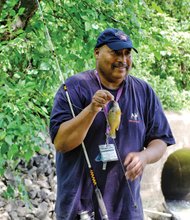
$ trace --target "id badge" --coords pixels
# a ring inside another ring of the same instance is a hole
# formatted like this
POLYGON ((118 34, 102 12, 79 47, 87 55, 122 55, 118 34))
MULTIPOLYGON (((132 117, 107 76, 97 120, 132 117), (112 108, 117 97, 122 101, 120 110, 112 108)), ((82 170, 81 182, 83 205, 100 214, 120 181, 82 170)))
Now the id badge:
POLYGON ((101 156, 101 161, 104 162, 117 161, 118 159, 118 158, 115 148, 114 144, 106 144, 104 145, 99 145, 99 148, 101 156))

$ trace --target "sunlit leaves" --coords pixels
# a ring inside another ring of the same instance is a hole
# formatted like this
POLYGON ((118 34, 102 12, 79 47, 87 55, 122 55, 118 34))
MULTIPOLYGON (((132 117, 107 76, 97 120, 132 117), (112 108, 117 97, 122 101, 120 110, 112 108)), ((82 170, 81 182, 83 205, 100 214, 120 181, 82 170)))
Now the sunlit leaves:
POLYGON ((153 0, 152 5, 152 7, 155 11, 159 13, 163 13, 162 8, 161 10, 160 6, 158 6, 153 0))
MULTIPOLYGON (((24 30, 18 29, 16 34, 13 29, 14 19, 18 18, 25 11, 22 7, 16 12, 13 7, 18 3, 18 0, 6 1, 0 17, 0 34, 11 32, 10 40, 0 42, 0 156, 0 174, 2 175, 8 164, 13 170, 21 159, 28 161, 37 150, 44 144, 44 140, 41 134, 47 133, 47 129, 49 122, 49 117, 55 92, 62 83, 59 70, 55 59, 59 60, 58 61, 65 80, 69 76, 85 70, 95 68, 95 62, 93 52, 97 37, 105 28, 112 27, 118 28, 124 30, 131 38, 139 53, 133 55, 134 67, 132 70, 132 74, 139 76, 150 83, 156 91, 162 101, 164 108, 177 109, 184 107, 188 107, 190 102, 190 95, 188 91, 190 88, 190 43, 189 22, 187 18, 187 13, 189 10, 189 1, 171 0, 171 5, 166 1, 157 0, 153 1, 147 0, 103 0, 89 0, 73 1, 69 0, 41 1, 40 4, 42 9, 44 21, 39 9, 35 14, 28 25, 24 30), (53 53, 47 34, 46 26, 49 32, 55 50, 53 53), (11 36, 18 36, 13 40, 11 36)), ((10 187, 7 192, 7 198, 13 192, 10 187)))

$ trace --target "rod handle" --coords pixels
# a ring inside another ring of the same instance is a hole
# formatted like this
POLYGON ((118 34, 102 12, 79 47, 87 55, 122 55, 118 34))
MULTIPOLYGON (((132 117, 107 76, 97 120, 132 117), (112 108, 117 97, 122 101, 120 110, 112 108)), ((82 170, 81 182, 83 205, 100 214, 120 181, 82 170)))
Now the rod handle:
POLYGON ((104 220, 109 220, 108 217, 107 211, 105 205, 104 201, 103 200, 102 195, 98 187, 96 187, 95 191, 96 195, 100 210, 101 210, 102 218, 104 220))

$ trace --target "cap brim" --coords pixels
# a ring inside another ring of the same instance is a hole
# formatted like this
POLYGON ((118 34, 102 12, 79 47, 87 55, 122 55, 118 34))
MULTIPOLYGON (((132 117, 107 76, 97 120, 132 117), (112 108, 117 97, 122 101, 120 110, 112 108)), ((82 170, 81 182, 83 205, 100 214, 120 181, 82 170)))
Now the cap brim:
POLYGON ((126 42, 122 41, 124 42, 119 41, 121 42, 117 42, 107 43, 106 45, 113 50, 117 50, 128 49, 133 49, 137 54, 138 52, 130 43, 126 42))

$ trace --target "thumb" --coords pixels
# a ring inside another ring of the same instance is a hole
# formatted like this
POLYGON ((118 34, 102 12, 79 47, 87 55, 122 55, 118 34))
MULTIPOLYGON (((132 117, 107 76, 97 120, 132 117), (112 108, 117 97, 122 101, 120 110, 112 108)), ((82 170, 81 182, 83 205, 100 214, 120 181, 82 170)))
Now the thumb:
POLYGON ((132 154, 130 152, 126 157, 124 162, 124 166, 128 166, 132 160, 132 154))

